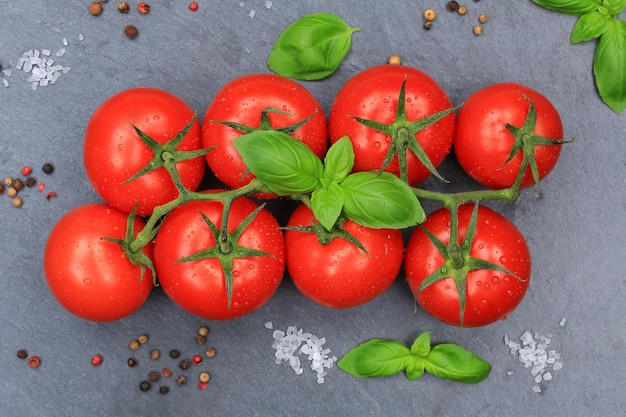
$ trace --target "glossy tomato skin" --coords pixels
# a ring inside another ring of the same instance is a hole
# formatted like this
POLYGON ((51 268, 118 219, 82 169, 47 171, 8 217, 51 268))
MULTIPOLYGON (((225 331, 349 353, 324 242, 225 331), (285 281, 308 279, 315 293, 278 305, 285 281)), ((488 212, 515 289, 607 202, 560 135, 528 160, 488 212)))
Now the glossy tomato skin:
POLYGON ((247 167, 231 142, 244 133, 215 121, 233 122, 259 129, 262 112, 270 107, 287 114, 272 112, 268 114, 272 129, 284 128, 307 118, 314 114, 315 116, 290 135, 307 144, 319 158, 323 158, 328 146, 328 137, 326 119, 322 108, 314 96, 300 84, 287 78, 273 74, 250 74, 235 79, 223 86, 207 109, 202 123, 202 141, 205 148, 215 147, 205 156, 209 166, 218 179, 231 188, 238 188, 249 183, 255 176, 247 171, 247 167))
MULTIPOLYGON (((391 142, 390 137, 358 122, 353 116, 387 124, 393 123, 396 119, 399 95, 403 81, 406 79, 406 97, 405 101, 407 120, 411 122, 427 117, 444 110, 452 108, 452 104, 447 94, 432 77, 418 69, 406 66, 386 64, 372 67, 357 74, 347 81, 337 94, 331 107, 328 121, 330 142, 334 143, 344 136, 350 136, 355 153, 354 171, 378 171, 382 166, 391 142)), ((452 144, 455 124, 454 114, 450 113, 438 122, 424 129, 414 136, 436 168, 449 154, 452 144)), ((407 151, 408 177, 409 184, 416 185, 426 179, 431 173, 411 151, 407 151)), ((401 175, 397 155, 385 170, 397 175, 401 175)))
MULTIPOLYGON (((537 120, 534 134, 556 140, 563 140, 563 129, 560 115, 552 103, 543 95, 524 85, 510 82, 494 84, 477 91, 468 98, 458 112, 454 143, 455 154, 462 168, 474 179, 483 185, 493 189, 509 188, 514 182, 521 167, 523 156, 521 151, 511 161, 505 164, 515 140, 513 135, 504 127, 507 123, 521 128, 527 116, 530 105, 525 96, 529 98, 536 104, 537 120)), ((534 151, 541 180, 555 167, 561 151, 561 146, 549 145, 538 145, 534 151)), ((519 188, 525 188, 535 184, 529 167, 519 188)))
MULTIPOLYGON (((194 117, 194 112, 183 100, 168 92, 153 88, 135 88, 122 91, 109 98, 96 109, 86 127, 83 156, 87 176, 96 191, 107 203, 129 213, 138 204, 137 213, 142 216, 150 215, 155 207, 177 198, 178 192, 168 173, 164 168, 160 168, 130 182, 122 184, 149 163, 154 156, 153 152, 142 142, 132 126, 131 122, 157 142, 163 144, 178 134, 194 117)), ((206 165, 202 156, 185 161, 178 162, 177 167, 183 184, 189 189, 195 191, 200 184, 206 165)), ((200 124, 197 120, 176 150, 188 151, 201 149, 200 124)))
MULTIPOLYGON (((128 214, 105 204, 88 204, 74 209, 64 215, 52 229, 46 243, 43 260, 46 281, 52 294, 67 311, 83 319, 99 322, 115 321, 131 315, 144 304, 153 287, 153 276, 148 268, 141 279, 141 267, 131 264, 120 245, 102 238, 124 239, 128 214)), ((144 227, 144 222, 137 217, 134 222, 134 229, 137 234, 144 227)), ((148 257, 152 258, 152 242, 142 249, 148 257)))
MULTIPOLYGON (((485 269, 469 272, 467 276, 465 313, 462 325, 466 327, 483 326, 504 318, 516 308, 524 297, 529 284, 531 269, 530 253, 524 238, 514 224, 498 213, 482 205, 479 210, 476 234, 471 247, 470 254, 473 258, 482 259, 501 266, 514 273, 519 279, 505 273, 485 269)), ((443 266, 445 260, 421 228, 417 228, 411 236, 407 244, 404 268, 411 291, 415 294, 424 279, 443 266)), ((440 321, 456 326, 460 326, 459 295, 452 278, 447 278, 426 288, 417 295, 417 300, 422 308, 440 321)), ((448 210, 442 208, 432 213, 422 225, 447 245, 450 239, 450 215, 448 210)), ((459 208, 459 244, 461 244, 466 234, 473 207, 472 205, 464 205, 459 208)))
MULTIPOLYGON (((373 229, 361 226, 347 219, 344 229, 358 239, 369 253, 367 254, 343 238, 336 238, 326 245, 322 245, 314 233, 286 230, 285 237, 287 270, 296 287, 307 297, 324 306, 334 308, 348 308, 358 306, 368 302, 379 296, 392 285, 398 275, 402 263, 404 247, 401 231, 393 229, 373 229)), ((300 204, 292 214, 288 222, 288 226, 312 226, 313 213, 305 206, 300 204)))
MULTIPOLYGON (((201 201, 189 202, 173 210, 164 221, 155 240, 155 265, 161 286, 167 295, 179 306, 190 313, 211 320, 225 320, 239 318, 256 310, 265 304, 273 295, 281 282, 284 272, 284 239, 278 223, 271 213, 265 209, 261 210, 240 238, 238 244, 242 246, 262 251, 272 256, 258 256, 236 259, 234 263, 232 304, 229 309, 227 293, 223 269, 217 259, 208 259, 185 262, 176 262, 177 260, 207 249, 215 244, 215 239, 201 216, 200 212, 204 213, 218 228, 221 223, 223 206, 221 202, 201 201)), ((231 231, 259 206, 248 198, 239 198, 231 205, 228 228, 231 231)))

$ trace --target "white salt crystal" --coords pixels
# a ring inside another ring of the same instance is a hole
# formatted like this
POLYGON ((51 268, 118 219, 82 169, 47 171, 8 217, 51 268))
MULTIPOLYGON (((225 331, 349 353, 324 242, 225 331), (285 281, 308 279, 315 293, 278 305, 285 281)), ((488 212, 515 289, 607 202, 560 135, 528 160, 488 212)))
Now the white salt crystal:
POLYGON ((64 48, 59 48, 55 53, 56 56, 59 57, 63 57, 66 53, 66 49, 64 48))
POLYGON ((559 323, 560 326, 563 327, 566 325, 567 320, 566 318, 562 318, 560 322, 559 323))
POLYGON ((253 9, 251 9, 249 13, 250 14, 248 14, 251 19, 254 18, 254 17, 256 13, 257 12, 253 9))
POLYGON ((42 49, 41 54, 44 56, 49 56, 51 55, 51 51, 48 49, 42 49))
POLYGON ((3 78, 3 83, 4 87, 9 87, 9 83, 7 79, 5 78, 3 78))
POLYGON ((540 393, 541 391, 541 387, 538 385, 534 385, 536 386, 533 386, 532 390, 536 393, 540 393))
POLYGON ((273 323, 271 321, 267 321, 269 322, 264 323, 264 327, 267 329, 273 329, 273 323))
POLYGON ((83 41, 84 40, 84 36, 81 32, 78 37, 79 41, 83 41))
POLYGON ((64 46, 68 46, 69 44, 67 38, 63 38, 62 42, 64 46))
POLYGON ((543 374, 543 379, 544 381, 548 381, 552 380, 552 374, 549 372, 547 372, 543 374))
POLYGON ((552 369, 556 371, 561 370, 563 366, 563 362, 557 361, 556 361, 553 366, 552 369))
POLYGON ((271 0, 266 0, 264 3, 265 8, 269 10, 272 7, 273 3, 271 0))

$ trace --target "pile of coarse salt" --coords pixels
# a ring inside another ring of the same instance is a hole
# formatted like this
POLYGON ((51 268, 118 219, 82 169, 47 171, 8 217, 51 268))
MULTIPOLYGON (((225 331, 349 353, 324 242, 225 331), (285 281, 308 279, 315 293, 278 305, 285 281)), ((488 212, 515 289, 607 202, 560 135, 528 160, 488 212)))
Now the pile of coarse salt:
POLYGON ((291 366, 296 375, 301 375, 304 371, 301 365, 300 355, 304 355, 311 362, 310 368, 316 372, 318 384, 324 383, 324 379, 327 374, 327 369, 332 368, 337 360, 336 356, 329 356, 331 350, 324 347, 326 340, 323 336, 320 338, 310 333, 307 333, 295 326, 289 326, 286 331, 278 330, 274 331, 272 322, 266 322, 264 326, 268 329, 273 330, 273 340, 272 347, 275 351, 275 364, 286 362, 291 366))
MULTIPOLYGON (((17 70, 30 74, 27 81, 31 83, 31 88, 35 90, 40 87, 45 87, 55 84, 61 75, 70 71, 71 67, 61 65, 55 62, 55 58, 61 58, 66 54, 69 43, 66 37, 62 41, 63 45, 53 53, 50 49, 32 49, 25 52, 19 58, 15 66, 17 70)), ((4 87, 9 87, 9 79, 13 73, 12 68, 7 68, 3 70, 3 83, 4 87)), ((81 42, 84 38, 82 34, 78 37, 81 42)))
MULTIPOLYGON (((524 367, 529 370, 534 379, 535 384, 532 388, 534 392, 538 393, 542 392, 542 385, 553 379, 553 371, 559 371, 563 366, 562 355, 555 350, 548 348, 552 340, 552 334, 542 335, 536 332, 533 334, 529 331, 525 331, 520 337, 520 343, 516 342, 507 335, 504 336, 504 344, 509 348, 512 355, 516 355, 524 367)), ((509 370, 506 375, 514 375, 513 371, 509 370)), ((563 319, 560 326, 565 324, 563 319)))

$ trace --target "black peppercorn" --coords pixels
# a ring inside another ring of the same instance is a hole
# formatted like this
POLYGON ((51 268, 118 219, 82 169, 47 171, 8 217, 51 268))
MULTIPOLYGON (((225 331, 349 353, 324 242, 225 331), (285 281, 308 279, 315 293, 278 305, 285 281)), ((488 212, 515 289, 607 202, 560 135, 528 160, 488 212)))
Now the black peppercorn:
POLYGON ((137 360, 133 358, 129 358, 127 361, 128 366, 131 367, 135 367, 137 364, 137 360))
POLYGON ((169 354, 170 357, 175 359, 179 357, 180 356, 180 352, 178 350, 174 349, 170 351, 169 354))
POLYGON ((207 339, 207 337, 202 335, 197 335, 195 338, 197 344, 202 345, 206 343, 207 339))
POLYGON ((54 171, 54 167, 49 163, 47 163, 42 166, 42 171, 46 174, 50 174, 54 171))
POLYGON ((24 349, 19 349, 17 353, 17 357, 20 359, 26 359, 28 356, 28 354, 26 350, 24 349))
POLYGON ((161 386, 159 389, 159 393, 163 395, 167 394, 169 392, 169 388, 166 386, 161 386))
POLYGON ((140 390, 144 392, 150 390, 151 386, 150 382, 146 381, 142 381, 140 384, 140 390))
POLYGON ((456 1, 449 1, 447 4, 447 9, 451 11, 457 11, 459 7, 459 3, 456 1))
POLYGON ((25 181, 25 185, 28 187, 33 187, 36 183, 36 179, 32 177, 28 177, 25 181))
POLYGON ((186 377, 183 375, 181 375, 177 377, 176 381, 177 385, 185 385, 186 383, 186 377))
POLYGON ((153 371, 149 373, 148 378, 153 382, 157 382, 160 378, 160 373, 156 371, 153 371))
POLYGON ((188 370, 191 366, 191 361, 188 359, 182 359, 184 360, 180 361, 179 366, 182 370, 188 370))

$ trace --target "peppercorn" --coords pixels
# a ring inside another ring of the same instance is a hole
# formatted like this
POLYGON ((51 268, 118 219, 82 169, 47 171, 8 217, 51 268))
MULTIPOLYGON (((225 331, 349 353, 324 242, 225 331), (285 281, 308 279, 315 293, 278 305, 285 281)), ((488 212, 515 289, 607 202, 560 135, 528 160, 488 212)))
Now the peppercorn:
POLYGON ((159 389, 159 393, 163 395, 167 394, 169 392, 169 388, 166 386, 161 386, 159 389))
POLYGON ((0 182, 0 195, 4 193, 4 184, 1 184, 0 182))
POLYGON ((131 367, 135 367, 137 364, 137 360, 134 358, 129 358, 127 361, 128 366, 131 367))
POLYGON ((140 345, 139 341, 137 340, 132 340, 129 344, 130 349, 134 351, 139 349, 140 345))
POLYGON ((140 13, 145 14, 149 13, 150 9, 150 5, 146 2, 140 2, 137 7, 140 13))
POLYGON ((202 356, 198 355, 194 355, 192 358, 192 363, 196 365, 198 365, 202 363, 202 356))
POLYGON ((38 191, 41 192, 44 190, 45 186, 45 184, 43 183, 39 183, 38 187, 38 191))
POLYGON ((25 185, 30 188, 31 187, 33 187, 36 183, 36 179, 32 177, 27 177, 25 181, 25 185))
POLYGON ((459 3, 456 1, 449 1, 447 4, 447 9, 450 11, 457 11, 459 7, 459 3))
POLYGON ((432 26, 433 22, 431 21, 426 21, 423 26, 424 26, 424 29, 429 30, 433 27, 432 26))
POLYGON ((199 6, 197 2, 193 1, 194 2, 190 2, 189 6, 189 10, 194 12, 198 10, 199 6))
POLYGON ((393 55, 389 58, 388 62, 389 64, 394 65, 401 65, 401 57, 398 55, 393 55))
POLYGON ((473 27, 473 31, 474 35, 478 36, 482 35, 483 31, 483 27, 481 25, 477 25, 473 27))
POLYGON ((150 359, 155 360, 159 359, 160 355, 160 351, 158 349, 155 349, 151 350, 149 355, 150 357, 150 359))
POLYGON ((144 344, 148 342, 149 338, 148 335, 144 334, 142 334, 138 336, 137 340, 140 344, 144 344))
POLYGON ((41 360, 36 356, 32 356, 32 357, 28 359, 28 365, 32 368, 34 369, 41 365, 41 360))
POLYGON ((488 15, 483 13, 479 15, 478 20, 479 22, 484 24, 485 23, 488 21, 488 15))
POLYGON ((96 367, 101 365, 103 361, 103 357, 99 354, 97 354, 93 356, 91 360, 91 364, 96 367))
POLYGON ((17 208, 21 207, 23 204, 23 200, 21 198, 17 197, 15 197, 12 201, 12 205, 17 208))
POLYGON ((101 14, 103 9, 102 5, 100 1, 94 1, 90 4, 89 9, 89 11, 91 15, 96 16, 101 14))
POLYGON ((50 202, 51 198, 55 198, 58 197, 57 193, 55 192, 48 192, 45 197, 48 202, 49 200, 50 202))
POLYGON ((467 14, 468 10, 466 6, 459 6, 457 10, 457 12, 459 15, 463 15, 467 14))
POLYGON ((18 191, 24 188, 24 182, 20 179, 15 179, 12 184, 13 188, 17 190, 18 191))
POLYGON ((162 373, 164 377, 168 378, 172 376, 172 372, 169 368, 165 367, 167 368, 163 368, 162 373))
POLYGON ((434 9, 430 8, 428 9, 426 9, 423 14, 424 18, 428 21, 432 21, 435 20, 436 16, 436 12, 434 9))
POLYGON ((126 2, 119 2, 118 5, 118 10, 122 13, 128 13, 130 9, 130 5, 126 2))
POLYGON ((12 187, 7 190, 7 195, 10 197, 14 197, 16 196, 18 192, 15 188, 12 187))
POLYGON ((202 372, 201 374, 200 372, 199 378, 200 382, 209 382, 210 378, 210 374, 207 372, 202 372))
POLYGON ((200 326, 198 330, 198 334, 202 336, 207 336, 209 333, 209 328, 206 326, 200 326))
POLYGON ((17 357, 20 359, 26 359, 28 356, 28 354, 26 350, 24 349, 19 349, 17 353, 17 357))
POLYGON ((155 371, 153 371, 148 374, 148 376, 149 380, 153 382, 157 382, 160 378, 160 376, 159 372, 155 371))
POLYGON ((47 163, 42 166, 42 171, 46 174, 51 174, 54 170, 53 164, 47 163))
POLYGON ((180 369, 184 370, 188 370, 191 366, 191 361, 188 359, 183 359, 179 364, 180 369))
POLYGON ((181 385, 181 386, 186 384, 186 377, 183 375, 181 375, 177 377, 176 381, 177 385, 181 385))
POLYGON ((9 177, 6 177, 4 181, 4 185, 9 186, 11 186, 13 182, 13 178, 9 177))
POLYGON ((197 344, 202 345, 204 345, 206 343, 207 339, 207 337, 202 335, 197 335, 195 338, 197 344))
POLYGON ((198 388, 202 390, 206 390, 208 386, 208 382, 204 382, 200 381, 198 384, 198 388))
POLYGON ((174 349, 169 352, 169 356, 174 359, 178 358, 180 356, 180 352, 178 350, 174 349))
POLYGON ((151 386, 150 382, 146 381, 142 381, 140 384, 140 390, 144 392, 150 390, 151 386))
POLYGON ((26 166, 22 168, 21 171, 20 171, 23 176, 28 176, 32 172, 32 168, 30 166, 26 166))
POLYGON ((214 347, 210 347, 205 351, 205 355, 209 358, 211 358, 215 357, 216 353, 216 349, 214 347))
POLYGON ((124 32, 126 36, 130 39, 134 39, 138 34, 138 30, 135 26, 131 25, 127 25, 124 29, 124 32))

